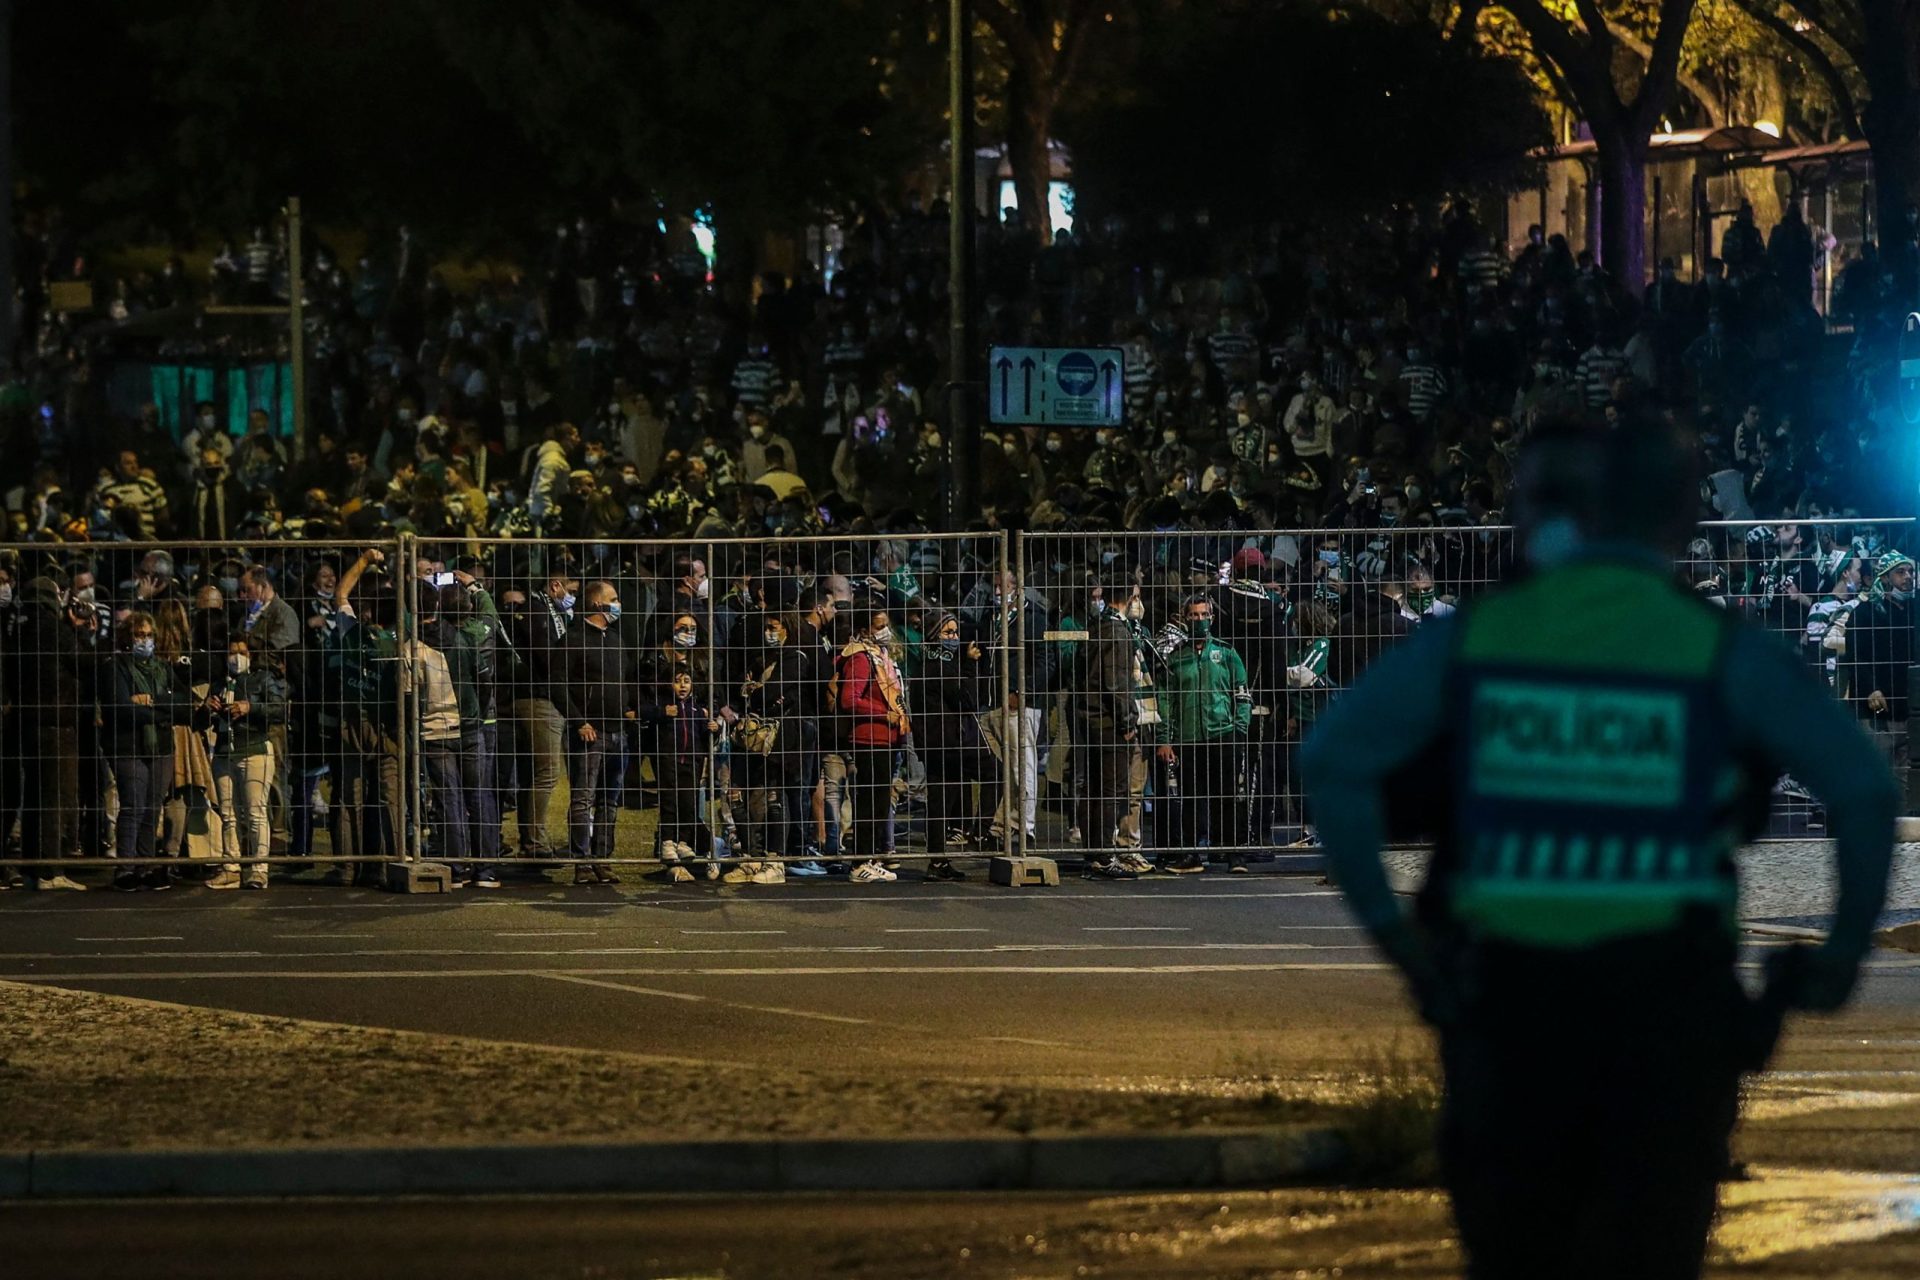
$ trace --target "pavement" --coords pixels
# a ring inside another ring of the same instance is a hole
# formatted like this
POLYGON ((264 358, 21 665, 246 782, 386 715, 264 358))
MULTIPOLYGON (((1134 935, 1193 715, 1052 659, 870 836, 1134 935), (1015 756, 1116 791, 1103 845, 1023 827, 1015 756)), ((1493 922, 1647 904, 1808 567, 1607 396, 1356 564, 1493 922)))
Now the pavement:
MULTIPOLYGON (((700 1196, 339 1200, 263 1203, 0 1204, 0 1238, 8 1243, 8 1276, 26 1280, 162 1275, 179 1280, 349 1280, 390 1276, 421 1280, 508 1276, 523 1280, 805 1280, 1040 1280, 1136 1277, 1229 1280, 1340 1276, 1432 1280, 1460 1275, 1444 1197, 1431 1191, 1288 1190, 1106 1196, 1059 1194, 700 1196)), ((1920 1235, 1911 1231, 1917 1194, 1911 1179, 1814 1179, 1782 1170, 1730 1187, 1709 1278, 1905 1280, 1920 1272, 1920 1235)))

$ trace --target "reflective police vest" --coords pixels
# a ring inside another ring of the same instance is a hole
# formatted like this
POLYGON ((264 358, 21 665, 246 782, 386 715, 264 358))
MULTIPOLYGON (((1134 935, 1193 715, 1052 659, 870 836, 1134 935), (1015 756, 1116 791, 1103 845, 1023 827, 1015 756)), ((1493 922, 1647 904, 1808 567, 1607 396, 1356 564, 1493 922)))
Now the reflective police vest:
POLYGON ((1444 910, 1473 935, 1538 946, 1573 947, 1668 929, 1704 906, 1733 928, 1737 888, 1731 858, 1751 780, 1732 758, 1719 687, 1722 654, 1736 623, 1670 582, 1656 566, 1595 559, 1554 568, 1462 612, 1449 682, 1453 814, 1435 865, 1444 910))

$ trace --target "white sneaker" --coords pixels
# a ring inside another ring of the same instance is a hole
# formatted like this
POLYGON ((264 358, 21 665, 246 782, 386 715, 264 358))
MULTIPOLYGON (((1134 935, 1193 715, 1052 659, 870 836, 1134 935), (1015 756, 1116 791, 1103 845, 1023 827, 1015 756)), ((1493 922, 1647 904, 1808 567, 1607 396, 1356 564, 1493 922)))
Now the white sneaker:
POLYGON ((675 863, 670 869, 670 878, 672 882, 677 883, 693 882, 696 878, 688 869, 675 863))
POLYGON ((872 860, 856 865, 849 874, 850 883, 892 882, 898 879, 896 873, 887 869, 882 863, 876 860, 872 860))
POLYGON ((43 891, 85 891, 87 886, 75 881, 64 875, 57 874, 53 876, 37 878, 33 883, 36 890, 43 891))
POLYGON ((235 870, 222 870, 204 883, 203 887, 209 890, 236 890, 240 888, 242 881, 241 874, 235 870))
POLYGON ((1153 870, 1153 863, 1137 852, 1128 851, 1116 854, 1116 859, 1123 867, 1138 874, 1146 874, 1153 870))
POLYGON ((758 865, 751 877, 753 883, 767 885, 777 885, 786 883, 786 869, 784 864, 779 862, 763 862, 758 865))
POLYGON ((677 863, 680 859, 679 849, 682 847, 676 842, 670 841, 663 841, 661 845, 661 859, 667 863, 677 863))

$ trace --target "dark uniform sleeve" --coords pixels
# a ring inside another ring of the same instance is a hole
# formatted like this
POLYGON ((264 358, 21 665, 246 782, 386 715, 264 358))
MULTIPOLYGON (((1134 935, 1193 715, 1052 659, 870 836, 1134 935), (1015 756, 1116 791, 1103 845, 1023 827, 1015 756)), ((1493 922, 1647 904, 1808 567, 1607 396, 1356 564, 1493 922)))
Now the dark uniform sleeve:
POLYGON ((1422 627, 1413 637, 1377 658, 1350 690, 1330 702, 1302 749, 1301 762, 1310 802, 1310 817, 1321 837, 1330 869, 1362 924, 1375 934, 1402 919, 1379 857, 1386 833, 1386 778, 1428 748, 1443 728, 1444 684, 1453 628, 1451 621, 1438 621, 1422 627))
POLYGON ((1789 650, 1759 630, 1742 627, 1730 643, 1721 689, 1740 746, 1759 753, 1768 763, 1805 784, 1826 805, 1838 866, 1839 895, 1829 944, 1836 949, 1864 955, 1886 896, 1895 822, 1902 797, 1888 763, 1840 701, 1789 650))

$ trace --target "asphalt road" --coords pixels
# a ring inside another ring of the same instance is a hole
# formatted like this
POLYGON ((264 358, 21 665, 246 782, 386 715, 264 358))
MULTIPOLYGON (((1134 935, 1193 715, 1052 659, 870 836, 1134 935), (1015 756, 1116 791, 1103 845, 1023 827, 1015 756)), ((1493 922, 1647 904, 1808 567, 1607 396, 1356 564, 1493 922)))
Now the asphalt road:
MULTIPOLYGON (((809 1280, 993 1280, 1152 1276, 1218 1280, 1327 1275, 1432 1280, 1460 1274, 1443 1199, 1436 1193, 1286 1189, 1255 1193, 1120 1196, 1022 1195, 580 1198, 270 1204, 41 1205, 0 1211, 0 1238, 8 1242, 8 1275, 25 1280, 144 1276, 275 1280, 508 1276, 521 1280, 809 1280)), ((1729 1188, 1713 1276, 1805 1280, 1841 1274, 1853 1280, 1905 1280, 1920 1270, 1920 1236, 1911 1233, 1915 1180, 1766 1177, 1729 1188)))
MULTIPOLYGON (((822 1070, 1036 1078, 1346 1070, 1398 1038, 1418 1035, 1393 976, 1349 921, 1337 893, 1304 876, 1212 874, 1111 884, 1070 879, 1058 888, 1010 890, 971 880, 964 884, 795 882, 780 886, 630 884, 607 890, 524 882, 499 890, 412 897, 285 884, 262 894, 8 894, 0 897, 0 977, 191 1004, 366 1025, 774 1066, 803 1062, 822 1070)), ((1893 1041, 1920 1025, 1920 956, 1876 957, 1861 1010, 1835 1045, 1861 1030, 1893 1041)), ((1781 940, 1754 935, 1750 962, 1781 940)))

